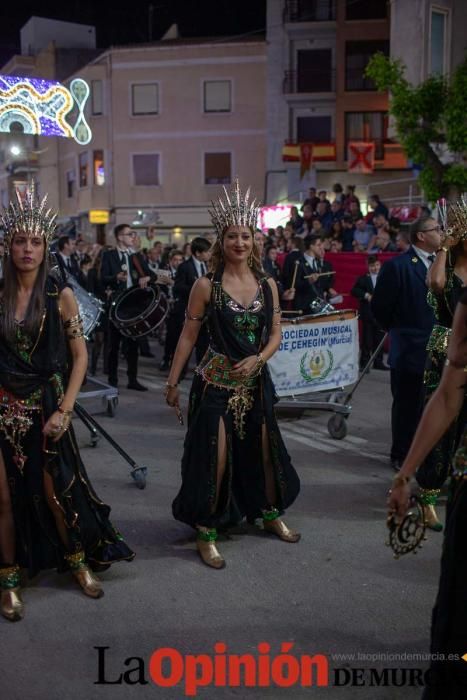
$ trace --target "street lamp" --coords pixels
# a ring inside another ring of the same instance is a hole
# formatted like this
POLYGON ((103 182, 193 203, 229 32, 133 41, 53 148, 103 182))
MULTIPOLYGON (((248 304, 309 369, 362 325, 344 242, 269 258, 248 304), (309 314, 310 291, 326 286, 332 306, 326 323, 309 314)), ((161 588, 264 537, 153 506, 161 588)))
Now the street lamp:
POLYGON ((21 153, 21 148, 17 145, 13 145, 10 147, 10 151, 13 156, 19 156, 21 153))

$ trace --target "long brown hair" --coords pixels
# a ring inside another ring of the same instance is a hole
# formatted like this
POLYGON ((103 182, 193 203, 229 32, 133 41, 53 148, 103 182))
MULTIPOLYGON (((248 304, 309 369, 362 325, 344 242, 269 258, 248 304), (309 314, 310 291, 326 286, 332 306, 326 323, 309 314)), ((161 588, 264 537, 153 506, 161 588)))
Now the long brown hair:
MULTIPOLYGON (((19 284, 18 284, 17 269, 12 260, 11 254, 4 258, 3 268, 4 272, 2 297, 3 301, 3 312, 0 329, 3 336, 10 342, 14 342, 16 335, 15 315, 19 284)), ((44 257, 39 267, 22 326, 26 334, 34 338, 38 335, 43 313, 45 301, 44 297, 46 281, 49 273, 49 262, 44 240, 44 257)))
MULTIPOLYGON (((225 234, 229 227, 223 229, 221 237, 217 237, 210 250, 211 254, 211 258, 210 263, 211 267, 211 271, 215 274, 217 270, 224 266, 224 262, 223 243, 225 234)), ((261 277, 264 273, 259 250, 255 240, 255 231, 250 227, 248 227, 252 236, 253 244, 251 256, 251 263, 250 267, 256 277, 261 277)))

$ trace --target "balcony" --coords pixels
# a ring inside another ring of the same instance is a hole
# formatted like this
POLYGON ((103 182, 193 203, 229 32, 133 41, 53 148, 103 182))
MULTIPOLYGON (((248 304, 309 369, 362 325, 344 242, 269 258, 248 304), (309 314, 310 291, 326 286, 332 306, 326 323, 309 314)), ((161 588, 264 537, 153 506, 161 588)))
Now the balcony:
POLYGON ((336 13, 335 0, 286 0, 284 11, 284 22, 288 23, 307 22, 312 22, 335 21, 336 17, 336 13))
POLYGON ((284 72, 283 87, 283 94, 290 94, 331 93, 335 91, 335 70, 326 68, 322 69, 318 68, 298 71, 294 70, 288 70, 284 72))
POLYGON ((26 154, 19 157, 11 158, 5 163, 5 169, 11 176, 23 174, 33 174, 39 172, 39 159, 37 154, 33 153, 26 154))

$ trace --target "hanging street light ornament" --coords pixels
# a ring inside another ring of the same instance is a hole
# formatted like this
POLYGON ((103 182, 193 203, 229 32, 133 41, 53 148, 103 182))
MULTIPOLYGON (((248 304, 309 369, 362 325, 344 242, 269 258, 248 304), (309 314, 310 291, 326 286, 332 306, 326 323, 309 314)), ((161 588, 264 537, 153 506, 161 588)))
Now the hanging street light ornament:
POLYGON ((79 145, 85 145, 91 141, 92 133, 84 115, 84 109, 90 93, 88 84, 80 78, 74 79, 71 83, 69 89, 59 82, 33 78, 0 75, 0 132, 11 133, 12 125, 19 124, 22 128, 22 133, 73 138, 79 145), (70 123, 66 118, 73 111, 77 112, 74 122, 70 123))

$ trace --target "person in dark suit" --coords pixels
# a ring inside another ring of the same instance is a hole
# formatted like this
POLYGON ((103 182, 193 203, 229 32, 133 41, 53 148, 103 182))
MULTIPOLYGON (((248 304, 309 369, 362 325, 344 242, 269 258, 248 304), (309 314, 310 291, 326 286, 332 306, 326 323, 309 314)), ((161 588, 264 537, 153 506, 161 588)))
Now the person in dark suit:
MULTIPOLYGON (((196 280, 204 275, 208 272, 207 262, 209 261, 211 244, 208 240, 202 237, 195 237, 191 243, 191 257, 179 265, 177 269, 173 290, 174 301, 173 312, 174 327, 178 338, 180 336, 183 328, 188 301, 192 287, 196 280)), ((209 341, 205 325, 203 324, 200 331, 196 345, 196 362, 199 363, 204 355, 207 349, 209 341)))
MULTIPOLYGON (((120 224, 113 229, 117 245, 115 249, 103 251, 101 267, 101 278, 104 289, 108 287, 112 289, 115 295, 138 283, 142 286, 150 281, 150 277, 142 270, 140 261, 135 265, 131 246, 135 235, 128 224, 120 224)), ((118 386, 118 363, 120 344, 123 336, 113 323, 109 323, 109 332, 108 378, 110 386, 118 386)), ((148 389, 137 381, 138 350, 138 340, 126 339, 126 349, 128 388, 139 391, 145 391, 148 389)))
POLYGON ((410 232, 411 246, 407 252, 395 257, 384 264, 379 275, 370 305, 375 318, 382 328, 389 331, 390 339, 389 365, 391 370, 391 389, 393 398, 391 464, 397 470, 407 454, 423 409, 424 397, 423 377, 426 359, 426 346, 435 321, 433 310, 427 301, 427 272, 441 244, 440 228, 435 219, 428 217, 422 217, 413 224, 410 232))
POLYGON ((305 236, 304 242, 305 250, 298 258, 297 274, 295 280, 295 295, 293 301, 293 309, 300 312, 304 315, 312 314, 311 303, 318 298, 323 298, 321 290, 318 283, 323 253, 322 249, 323 245, 322 238, 313 234, 305 236))
POLYGON ((180 333, 180 330, 177 322, 177 318, 173 315, 174 299, 174 286, 176 275, 178 268, 184 261, 182 250, 174 249, 169 252, 169 260, 168 264, 164 269, 170 274, 170 283, 166 285, 160 285, 161 289, 167 297, 169 301, 169 311, 166 321, 166 334, 163 358, 159 366, 159 371, 165 371, 170 368, 172 359, 174 355, 180 333))
MULTIPOLYGON (((351 295, 359 300, 360 304, 360 317, 362 324, 362 329, 360 363, 361 370, 366 366, 371 356, 376 350, 384 335, 384 332, 375 319, 371 309, 370 304, 374 291, 378 275, 381 269, 381 264, 376 255, 369 255, 367 260, 368 268, 368 272, 364 275, 358 277, 351 291, 351 295)), ((383 361, 383 348, 382 346, 374 360, 373 367, 380 370, 388 370, 389 368, 383 361)))
POLYGON ((76 279, 78 283, 84 286, 78 259, 76 253, 76 243, 74 239, 67 235, 59 237, 57 244, 56 260, 62 274, 65 271, 76 279))

